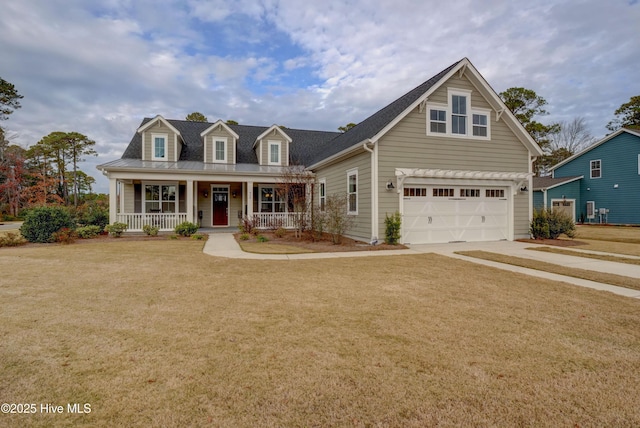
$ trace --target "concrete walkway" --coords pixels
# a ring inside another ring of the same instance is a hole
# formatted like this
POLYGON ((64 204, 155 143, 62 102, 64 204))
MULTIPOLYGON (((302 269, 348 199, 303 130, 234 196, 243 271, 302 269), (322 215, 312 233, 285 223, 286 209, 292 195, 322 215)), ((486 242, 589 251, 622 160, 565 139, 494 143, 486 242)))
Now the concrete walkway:
POLYGON ((614 274, 636 278, 640 278, 640 265, 634 265, 622 263, 602 261, 593 259, 529 250, 525 249, 535 244, 509 241, 475 242, 436 244, 410 245, 410 249, 393 250, 317 253, 290 254, 286 255, 248 253, 243 251, 235 240, 232 233, 217 233, 210 234, 202 252, 211 256, 243 259, 266 260, 299 260, 355 257, 396 256, 435 253, 479 264, 528 275, 610 292, 620 295, 640 299, 640 291, 536 270, 459 255, 454 252, 477 250, 486 251, 546 262, 569 267, 614 274))

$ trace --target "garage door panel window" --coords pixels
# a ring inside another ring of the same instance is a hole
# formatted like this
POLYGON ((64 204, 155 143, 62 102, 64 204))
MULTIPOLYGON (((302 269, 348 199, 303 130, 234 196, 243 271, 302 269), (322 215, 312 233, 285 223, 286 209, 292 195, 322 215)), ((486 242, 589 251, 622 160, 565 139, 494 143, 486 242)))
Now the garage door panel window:
POLYGON ((505 193, 504 189, 486 189, 486 195, 484 195, 488 198, 503 198, 505 197, 505 193))
POLYGON ((452 188, 434 188, 433 191, 433 196, 436 197, 454 197, 454 189, 452 188))
POLYGON ((407 197, 426 197, 427 195, 427 189, 425 188, 411 187, 405 187, 404 190, 404 196, 407 197))
POLYGON ((480 189, 475 189, 464 188, 460 189, 460 197, 469 197, 471 198, 480 197, 480 189))

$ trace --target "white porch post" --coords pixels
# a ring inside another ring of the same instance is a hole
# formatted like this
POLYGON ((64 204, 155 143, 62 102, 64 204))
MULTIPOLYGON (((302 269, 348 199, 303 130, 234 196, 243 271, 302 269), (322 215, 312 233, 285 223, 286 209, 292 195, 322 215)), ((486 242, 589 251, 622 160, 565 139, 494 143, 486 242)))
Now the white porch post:
POLYGON ((187 180, 186 190, 187 190, 186 200, 187 216, 187 221, 194 223, 194 180, 187 180))
POLYGON ((247 205, 247 218, 252 218, 253 216, 253 183, 252 181, 248 181, 247 183, 246 181, 246 200, 245 198, 247 205))
POLYGON ((109 223, 112 224, 117 221, 117 179, 113 178, 109 178, 109 223))

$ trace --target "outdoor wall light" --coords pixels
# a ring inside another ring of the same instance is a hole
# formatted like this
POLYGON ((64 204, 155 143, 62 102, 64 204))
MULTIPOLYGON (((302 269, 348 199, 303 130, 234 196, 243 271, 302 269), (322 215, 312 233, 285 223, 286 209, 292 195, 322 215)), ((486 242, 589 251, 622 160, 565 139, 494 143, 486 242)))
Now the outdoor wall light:
POLYGON ((232 192, 232 197, 235 198, 237 197, 237 192, 235 191, 232 192))
POLYGON ((206 198, 208 197, 208 192, 205 190, 203 193, 203 197, 206 198))
POLYGON ((395 188, 391 180, 389 180, 386 184, 386 189, 390 191, 394 189, 395 188))
POLYGON ((525 187, 521 187, 520 190, 522 192, 527 192, 528 190, 527 186, 523 186, 525 187))

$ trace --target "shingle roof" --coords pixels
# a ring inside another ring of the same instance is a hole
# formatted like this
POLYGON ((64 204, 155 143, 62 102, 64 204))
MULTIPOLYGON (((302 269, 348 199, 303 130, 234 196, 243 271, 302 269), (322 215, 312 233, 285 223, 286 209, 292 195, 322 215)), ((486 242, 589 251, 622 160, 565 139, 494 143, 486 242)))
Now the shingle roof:
POLYGON ((569 176, 567 177, 556 178, 550 177, 533 177, 532 182, 533 190, 543 190, 573 181, 577 179, 582 178, 582 176, 569 176))
MULTIPOLYGON (((344 133, 283 128, 293 141, 290 147, 290 163, 309 166, 356 145, 376 135, 441 79, 461 61, 458 61, 372 115, 344 133)), ((179 161, 196 161, 203 162, 204 151, 201 133, 213 123, 166 119, 170 124, 180 131, 184 144, 179 161)), ((258 136, 269 128, 263 126, 227 125, 240 136, 237 143, 237 163, 259 163, 253 146, 258 136)), ((122 159, 141 159, 141 135, 136 132, 122 156, 122 159)), ((153 119, 144 118, 140 126, 153 119)))

